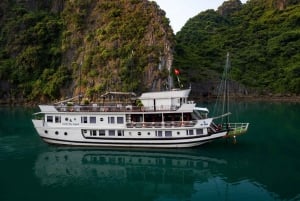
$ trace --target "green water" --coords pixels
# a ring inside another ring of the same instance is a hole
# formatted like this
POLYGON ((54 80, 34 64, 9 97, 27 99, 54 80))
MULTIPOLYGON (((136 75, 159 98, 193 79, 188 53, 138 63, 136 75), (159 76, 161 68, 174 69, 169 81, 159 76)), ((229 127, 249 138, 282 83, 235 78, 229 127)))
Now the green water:
POLYGON ((1 119, 0 124, 0 201, 29 200, 95 200, 142 201, 146 200, 167 201, 187 200, 191 201, 210 200, 244 200, 266 201, 271 200, 300 200, 300 120, 300 104, 290 103, 241 103, 236 106, 239 116, 231 117, 243 121, 247 121, 251 123, 248 133, 239 137, 235 145, 230 141, 220 140, 192 149, 170 150, 133 150, 129 149, 117 150, 109 150, 74 148, 50 146, 42 142, 37 135, 31 123, 31 114, 36 110, 20 108, 0 108, 1 119))

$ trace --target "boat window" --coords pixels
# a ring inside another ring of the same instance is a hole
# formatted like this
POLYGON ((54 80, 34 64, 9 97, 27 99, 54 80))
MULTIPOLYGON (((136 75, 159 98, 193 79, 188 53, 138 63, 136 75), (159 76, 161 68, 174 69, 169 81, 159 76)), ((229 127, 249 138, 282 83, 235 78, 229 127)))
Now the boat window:
POLYGON ((85 116, 81 117, 81 123, 87 123, 87 118, 88 117, 85 116))
POLYGON ((105 130, 99 130, 99 136, 105 136, 105 130))
POLYGON ((165 131, 165 137, 172 137, 172 131, 165 131))
POLYGON ((184 121, 188 121, 192 120, 191 114, 189 113, 184 113, 183 115, 183 119, 184 121))
POLYGON ((53 122, 53 116, 47 116, 47 122, 53 122))
POLYGON ((90 118, 90 123, 96 123, 96 117, 92 116, 90 118))
POLYGON ((61 123, 61 117, 59 116, 55 116, 55 123, 61 123))
POLYGON ((141 134, 141 132, 138 132, 139 137, 141 134))
POLYGON ((113 124, 115 123, 115 117, 108 117, 108 123, 113 124))
POLYGON ((117 124, 123 124, 124 122, 124 118, 122 117, 117 117, 117 124))
POLYGON ((192 130, 188 130, 188 135, 193 135, 194 133, 195 132, 191 129, 192 130))
POLYGON ((118 135, 119 136, 124 136, 124 131, 123 130, 119 130, 117 131, 118 135))
POLYGON ((109 136, 115 136, 115 130, 109 130, 109 134, 108 132, 109 136))
POLYGON ((97 131, 95 130, 90 130, 90 136, 96 136, 97 135, 97 131))
POLYGON ((156 136, 158 137, 162 137, 162 131, 156 131, 156 136))
POLYGON ((105 120, 101 117, 100 120, 101 122, 105 120))
POLYGON ((199 135, 203 134, 203 129, 196 129, 196 134, 199 135))
POLYGON ((181 113, 168 113, 170 114, 167 113, 165 114, 164 115, 164 121, 181 121, 181 117, 182 117, 181 113))
POLYGON ((143 115, 141 114, 132 114, 131 116, 131 120, 134 122, 143 122, 143 115))

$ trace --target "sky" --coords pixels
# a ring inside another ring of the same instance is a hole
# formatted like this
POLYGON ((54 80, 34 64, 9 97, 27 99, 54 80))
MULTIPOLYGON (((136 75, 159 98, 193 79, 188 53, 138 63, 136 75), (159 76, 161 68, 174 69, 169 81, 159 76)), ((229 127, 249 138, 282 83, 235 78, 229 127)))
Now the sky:
MULTIPOLYGON (((156 2, 160 7, 160 8, 166 12, 166 17, 170 19, 170 24, 174 32, 175 33, 176 33, 182 28, 189 18, 191 18, 195 16, 201 12, 209 9, 213 9, 216 10, 226 0, 151 0, 156 2)), ((247 0, 241 0, 242 3, 246 3, 247 0)))

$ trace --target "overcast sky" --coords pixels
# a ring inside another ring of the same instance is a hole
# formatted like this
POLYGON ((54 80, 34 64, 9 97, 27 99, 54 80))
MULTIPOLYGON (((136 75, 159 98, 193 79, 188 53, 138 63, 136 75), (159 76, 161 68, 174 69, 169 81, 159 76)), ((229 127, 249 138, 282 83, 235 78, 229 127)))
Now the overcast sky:
MULTIPOLYGON (((151 0, 157 2, 161 9, 165 11, 166 13, 167 18, 169 18, 172 29, 173 27, 174 33, 178 32, 187 21, 188 19, 193 17, 197 15, 197 14, 201 12, 209 9, 213 9, 215 10, 226 0, 151 0)), ((244 3, 248 0, 241 0, 242 3, 244 3)))

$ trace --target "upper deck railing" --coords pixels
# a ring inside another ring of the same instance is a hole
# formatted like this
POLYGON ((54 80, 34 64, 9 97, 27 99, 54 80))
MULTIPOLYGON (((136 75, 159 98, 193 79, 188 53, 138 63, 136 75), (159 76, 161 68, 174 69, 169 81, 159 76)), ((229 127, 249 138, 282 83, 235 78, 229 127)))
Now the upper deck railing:
POLYGON ((123 105, 119 104, 111 105, 103 105, 99 106, 99 105, 94 104, 92 105, 74 105, 70 106, 66 105, 58 105, 54 107, 60 112, 147 112, 166 111, 175 111, 179 108, 178 107, 170 105, 154 107, 135 106, 131 105, 123 105))

